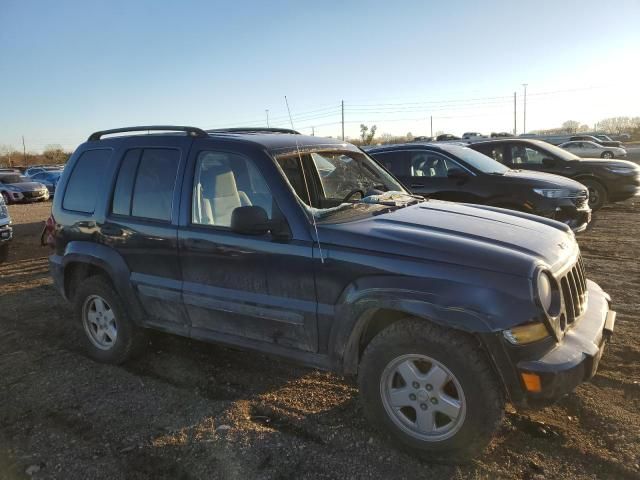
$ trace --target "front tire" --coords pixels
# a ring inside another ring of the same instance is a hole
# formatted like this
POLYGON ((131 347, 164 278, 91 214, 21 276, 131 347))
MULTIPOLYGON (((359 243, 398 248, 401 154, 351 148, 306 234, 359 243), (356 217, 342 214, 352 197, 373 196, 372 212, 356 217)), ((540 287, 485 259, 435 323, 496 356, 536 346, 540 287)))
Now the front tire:
POLYGON ((91 358, 100 362, 112 364, 120 364, 141 351, 146 343, 145 336, 142 330, 137 327, 129 317, 121 299, 109 281, 104 276, 93 276, 83 281, 79 286, 74 296, 74 307, 76 319, 82 328, 85 347, 88 354, 91 358))
POLYGON ((482 453, 502 421, 505 401, 501 384, 477 342, 467 335, 416 319, 407 319, 392 324, 377 335, 366 348, 359 369, 358 379, 364 411, 370 422, 395 444, 427 460, 449 463, 459 463, 467 461, 482 453))
POLYGON ((601 183, 596 180, 591 179, 587 178, 588 179, 579 179, 578 181, 587 187, 589 194, 589 206, 594 212, 598 210, 604 206, 607 201, 607 192, 605 188, 601 183))
POLYGON ((10 198, 8 194, 9 193, 3 192, 2 191, 2 195, 6 205, 8 205, 12 202, 10 202, 10 198))
POLYGON ((607 159, 611 159, 615 157, 614 156, 613 153, 609 151, 606 151, 601 154, 601 158, 607 159))

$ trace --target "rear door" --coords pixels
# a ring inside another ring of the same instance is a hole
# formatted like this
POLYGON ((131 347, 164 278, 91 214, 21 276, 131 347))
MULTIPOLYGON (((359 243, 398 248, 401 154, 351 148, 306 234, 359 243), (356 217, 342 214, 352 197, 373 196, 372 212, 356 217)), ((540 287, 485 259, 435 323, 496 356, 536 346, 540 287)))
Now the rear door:
POLYGON ((119 152, 120 162, 109 209, 105 222, 98 227, 102 241, 115 249, 122 255, 130 270, 132 283, 147 315, 149 324, 183 334, 188 333, 188 319, 181 300, 182 282, 177 245, 177 227, 180 197, 180 186, 189 147, 192 141, 189 137, 174 136, 150 136, 127 143, 119 152))

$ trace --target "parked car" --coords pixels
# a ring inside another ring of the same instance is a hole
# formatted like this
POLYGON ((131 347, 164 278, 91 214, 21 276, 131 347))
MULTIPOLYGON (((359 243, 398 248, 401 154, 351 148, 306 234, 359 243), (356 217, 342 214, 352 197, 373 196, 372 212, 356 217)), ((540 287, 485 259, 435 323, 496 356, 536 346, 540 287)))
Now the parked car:
POLYGON ((480 133, 476 132, 465 132, 462 137, 462 139, 468 140, 475 139, 486 138, 485 136, 480 133))
POLYGON ((11 225, 11 219, 5 202, 3 196, 0 196, 0 264, 7 260, 9 252, 9 245, 13 237, 13 233, 11 225))
POLYGON ((527 139, 496 139, 470 144, 469 147, 491 157, 511 168, 530 170, 552 173, 572 178, 586 186, 589 191, 589 204, 592 210, 596 211, 608 202, 616 202, 625 200, 640 193, 640 166, 632 162, 620 160, 583 159, 564 149, 539 140, 527 139))
POLYGON ((32 177, 37 174, 44 172, 59 172, 63 169, 61 167, 56 165, 57 166, 35 166, 27 168, 24 173, 25 176, 32 177))
POLYGON ((559 176, 550 174, 513 170, 482 154, 464 146, 449 144, 401 144, 368 148, 367 153, 384 166, 415 194, 426 195, 430 198, 460 202, 488 205, 520 211, 555 219, 567 224, 576 232, 585 231, 591 218, 591 210, 588 205, 588 193, 586 187, 575 181, 559 176))
POLYGON ((618 141, 614 141, 610 139, 603 139, 599 136, 589 135, 575 135, 570 137, 568 141, 571 142, 575 141, 592 142, 597 144, 601 146, 610 147, 615 147, 622 148, 623 144, 618 141))
POLYGON ((62 174, 62 170, 55 170, 51 171, 45 171, 37 173, 32 176, 32 180, 36 181, 45 185, 49 193, 49 197, 52 198, 54 197, 57 184, 62 174))
POLYGON ((444 141, 457 140, 461 140, 461 138, 451 134, 441 134, 436 137, 436 141, 444 141))
POLYGON ((513 137, 514 135, 510 133, 506 132, 492 132, 490 136, 492 138, 509 137, 513 137))
POLYGON ((184 336, 280 355, 299 363, 358 376, 363 408, 370 423, 392 438, 393 444, 428 458, 457 462, 476 455, 484 448, 501 422, 506 399, 522 407, 554 401, 594 374, 615 320, 608 295, 587 278, 576 239, 567 226, 546 218, 491 207, 427 200, 411 194, 392 176, 358 148, 338 140, 270 130, 205 131, 192 127, 145 126, 96 132, 74 152, 58 186, 49 223, 50 269, 57 290, 74 305, 75 320, 82 329, 87 350, 95 360, 119 365, 145 344, 144 329, 158 329, 184 336), (126 136, 122 133, 148 130, 186 133, 126 136))
POLYGON ((616 158, 624 158, 627 156, 627 152, 624 148, 610 147, 605 147, 594 142, 586 141, 571 141, 560 144, 559 147, 567 150, 575 154, 580 157, 587 158, 594 158, 598 157, 607 159, 616 158))
POLYGON ((49 199, 49 194, 47 188, 41 183, 32 181, 30 178, 14 173, 0 173, 0 194, 4 197, 5 203, 23 203, 39 201, 44 201, 49 199))

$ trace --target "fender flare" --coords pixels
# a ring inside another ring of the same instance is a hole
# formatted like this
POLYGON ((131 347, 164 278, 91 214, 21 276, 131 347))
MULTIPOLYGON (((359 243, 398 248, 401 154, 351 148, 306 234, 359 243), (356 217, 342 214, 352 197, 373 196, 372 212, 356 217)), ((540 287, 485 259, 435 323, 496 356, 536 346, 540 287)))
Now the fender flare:
MULTIPOLYGON (((85 241, 71 241, 67 245, 61 262, 65 278, 67 273, 67 267, 72 264, 76 263, 93 265, 106 272, 116 291, 120 295, 124 301, 126 306, 131 309, 130 314, 135 323, 139 325, 143 325, 144 312, 133 287, 130 280, 130 270, 123 257, 116 251, 112 248, 103 245, 85 241)), ((63 284, 66 285, 66 277, 63 284)))
POLYGON ((330 334, 330 361, 338 370, 348 374, 356 373, 360 355, 360 340, 370 321, 378 311, 387 309, 403 313, 408 317, 417 317, 446 327, 472 333, 486 333, 494 331, 483 313, 457 307, 446 307, 428 301, 428 296, 423 292, 414 291, 407 289, 390 288, 388 289, 371 289, 358 292, 355 296, 337 306, 335 322, 330 334))

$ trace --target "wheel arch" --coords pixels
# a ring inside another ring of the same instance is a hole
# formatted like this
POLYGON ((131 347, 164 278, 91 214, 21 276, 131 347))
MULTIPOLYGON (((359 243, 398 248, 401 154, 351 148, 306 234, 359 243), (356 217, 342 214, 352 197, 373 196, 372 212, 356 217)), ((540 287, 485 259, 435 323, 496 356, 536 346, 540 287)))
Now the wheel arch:
POLYGON ((471 334, 491 332, 492 328, 479 313, 457 308, 447 308, 408 296, 403 298, 395 291, 382 296, 376 291, 375 298, 363 298, 360 302, 338 309, 336 326, 331 333, 330 346, 332 344, 331 361, 339 371, 348 374, 353 374, 357 372, 360 359, 364 350, 371 340, 382 330, 395 322, 408 318, 415 318, 451 329, 471 334))
POLYGON ((112 249, 103 245, 87 242, 77 241, 68 243, 62 260, 64 293, 67 299, 73 301, 74 291, 77 285, 83 280, 95 275, 103 275, 109 280, 126 305, 131 311, 131 317, 136 324, 141 324, 144 317, 143 311, 130 281, 130 271, 122 256, 112 249))

